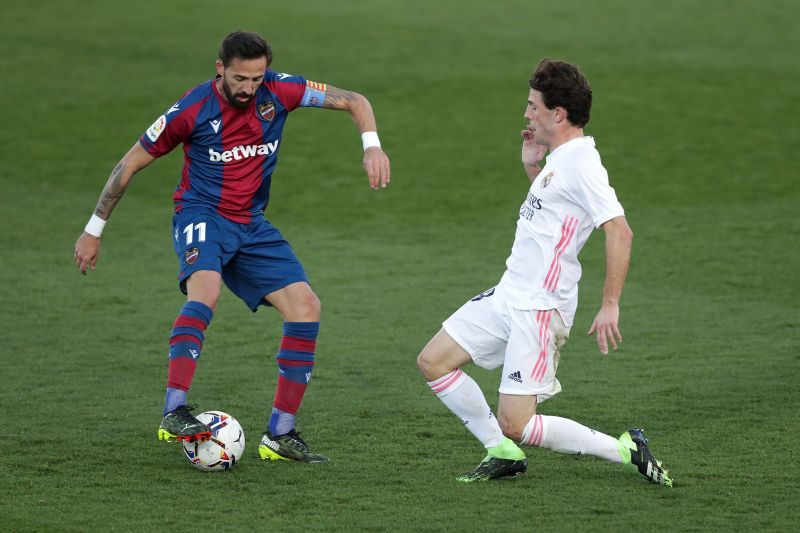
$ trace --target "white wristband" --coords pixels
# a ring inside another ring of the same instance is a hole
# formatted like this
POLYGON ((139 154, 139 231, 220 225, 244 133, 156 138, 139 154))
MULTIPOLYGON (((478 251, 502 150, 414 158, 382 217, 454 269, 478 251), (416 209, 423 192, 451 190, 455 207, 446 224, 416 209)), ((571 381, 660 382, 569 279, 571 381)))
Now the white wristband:
POLYGON ((107 221, 102 219, 95 214, 93 214, 86 226, 84 230, 87 233, 95 237, 99 238, 107 221))
POLYGON ((361 134, 362 142, 364 151, 371 147, 381 147, 381 146, 377 132, 372 131, 368 131, 361 134))

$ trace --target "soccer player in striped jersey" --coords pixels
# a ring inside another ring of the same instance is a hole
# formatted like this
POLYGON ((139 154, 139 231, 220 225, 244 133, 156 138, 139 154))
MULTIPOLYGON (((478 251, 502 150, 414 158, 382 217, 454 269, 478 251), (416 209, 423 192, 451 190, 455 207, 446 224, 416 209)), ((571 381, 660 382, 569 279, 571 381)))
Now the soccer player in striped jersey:
POLYGON ((542 60, 529 80, 530 89, 525 116, 529 124, 522 132, 522 162, 531 184, 520 210, 516 234, 506 270, 497 286, 472 298, 443 323, 443 327, 430 341, 418 356, 418 365, 433 392, 466 426, 489 452, 475 469, 456 478, 463 482, 482 481, 526 472, 527 456, 516 443, 545 448, 561 453, 593 455, 635 469, 652 482, 672 486, 668 473, 650 452, 642 430, 630 429, 617 439, 565 418, 537 414, 537 405, 562 391, 556 375, 560 349, 568 338, 577 305, 578 283, 582 271, 577 256, 594 228, 602 228, 606 237, 606 275, 601 306, 588 333, 595 334, 600 352, 605 355, 622 340, 618 327, 619 303, 629 263, 632 234, 591 137, 585 136, 582 129, 589 120, 592 94, 588 82, 576 66, 560 61, 542 60), (477 383, 459 368, 470 363, 490 370, 502 366, 499 402, 496 419, 477 383), (544 169, 538 165, 549 149, 544 169))
POLYGON ((203 346, 205 332, 212 319, 223 282, 254 312, 262 305, 275 307, 283 319, 283 335, 277 357, 279 376, 269 422, 259 448, 260 458, 318 462, 328 461, 325 456, 312 452, 295 430, 295 418, 313 370, 321 306, 298 259, 279 231, 264 218, 273 171, 280 151, 283 126, 290 112, 302 106, 348 111, 361 133, 364 152, 363 165, 373 190, 386 187, 390 179, 390 163, 379 142, 374 115, 367 99, 359 94, 270 69, 273 49, 257 33, 233 32, 223 39, 216 64, 216 77, 191 89, 155 120, 114 169, 103 190, 89 223, 76 243, 74 258, 82 274, 95 267, 99 255, 101 230, 135 173, 183 143, 184 162, 180 180, 174 193, 173 244, 179 263, 178 285, 188 299, 177 315, 169 339, 169 364, 163 417, 158 432, 159 440, 196 440, 210 437, 210 429, 191 414, 187 396, 203 346))

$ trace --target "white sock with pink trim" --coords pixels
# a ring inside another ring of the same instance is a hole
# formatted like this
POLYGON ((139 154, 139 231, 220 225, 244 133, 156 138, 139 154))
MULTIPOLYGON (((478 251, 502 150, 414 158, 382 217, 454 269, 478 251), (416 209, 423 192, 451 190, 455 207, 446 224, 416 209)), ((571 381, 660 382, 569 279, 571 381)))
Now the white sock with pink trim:
POLYGON ((589 428, 569 419, 554 416, 534 415, 523 431, 521 444, 531 445, 551 450, 558 453, 591 455, 602 458, 615 463, 622 463, 617 439, 589 428))
POLYGON ((459 369, 457 369, 434 381, 426 383, 437 396, 454 414, 460 418, 468 430, 488 449, 499 445, 503 438, 503 433, 478 384, 469 376, 459 369))

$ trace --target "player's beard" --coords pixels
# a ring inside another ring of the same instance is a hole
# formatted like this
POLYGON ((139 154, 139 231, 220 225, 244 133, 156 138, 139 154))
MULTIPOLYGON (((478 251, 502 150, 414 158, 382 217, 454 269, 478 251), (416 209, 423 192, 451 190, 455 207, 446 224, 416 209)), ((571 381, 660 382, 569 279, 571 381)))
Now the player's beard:
POLYGON ((222 80, 222 87, 226 97, 229 102, 234 106, 238 108, 243 109, 248 107, 252 100, 254 95, 248 95, 242 92, 234 94, 231 90, 230 86, 226 82, 224 78, 222 80), (236 97, 247 97, 247 101, 240 100, 236 97))

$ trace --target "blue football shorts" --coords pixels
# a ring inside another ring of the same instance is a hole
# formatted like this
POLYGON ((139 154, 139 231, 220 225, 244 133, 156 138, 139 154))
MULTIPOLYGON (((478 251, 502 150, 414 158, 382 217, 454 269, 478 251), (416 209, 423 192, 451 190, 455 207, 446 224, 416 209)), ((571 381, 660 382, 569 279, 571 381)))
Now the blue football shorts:
POLYGON ((186 279, 196 271, 207 270, 219 272, 226 286, 243 301, 252 311, 256 311, 259 305, 270 305, 263 299, 267 295, 295 282, 309 282, 305 271, 288 243, 274 226, 262 218, 248 224, 234 222, 209 209, 185 208, 173 216, 173 244, 180 264, 178 277, 180 290, 186 295, 186 279))

